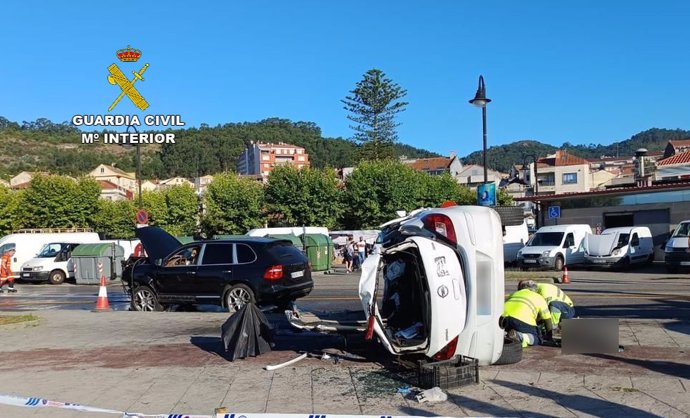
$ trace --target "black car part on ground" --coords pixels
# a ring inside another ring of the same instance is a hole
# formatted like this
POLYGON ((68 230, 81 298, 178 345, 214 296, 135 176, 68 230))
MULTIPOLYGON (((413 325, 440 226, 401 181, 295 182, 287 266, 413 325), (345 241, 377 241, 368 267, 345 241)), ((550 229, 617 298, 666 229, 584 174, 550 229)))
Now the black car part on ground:
POLYGON ((221 327, 221 335, 227 358, 232 361, 249 357, 254 357, 271 351, 272 337, 273 328, 266 318, 261 310, 253 303, 248 303, 234 314, 230 316, 221 327))

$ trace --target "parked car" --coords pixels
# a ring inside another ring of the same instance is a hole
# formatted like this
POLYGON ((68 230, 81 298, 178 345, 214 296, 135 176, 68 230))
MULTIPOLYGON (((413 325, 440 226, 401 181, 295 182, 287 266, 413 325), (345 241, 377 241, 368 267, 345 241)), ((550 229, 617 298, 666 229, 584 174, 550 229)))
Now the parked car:
POLYGON ((654 256, 654 247, 650 228, 641 226, 608 228, 599 235, 587 235, 583 241, 583 246, 585 253, 585 260, 587 265, 627 268, 631 265, 653 262, 654 256))
POLYGON ((666 267, 669 272, 677 272, 680 267, 690 267, 690 250, 689 246, 690 232, 690 220, 686 220, 681 222, 680 222, 665 245, 665 263, 666 267))
POLYGON ((556 270, 562 270, 565 265, 575 265, 584 263, 584 250, 580 244, 587 234, 591 234, 591 226, 583 224, 572 224, 570 225, 558 225, 541 227, 532 237, 525 247, 519 251, 517 256, 518 264, 522 269, 537 268, 552 268, 556 270))
POLYGON ((216 304, 233 313, 251 301, 260 305, 271 305, 286 306, 296 299, 308 295, 313 287, 310 265, 306 256, 289 241, 264 238, 240 238, 227 240, 197 241, 182 245, 177 239, 158 227, 142 227, 135 231, 145 250, 148 257, 134 258, 124 267, 123 282, 131 296, 132 309, 139 311, 163 310, 168 305, 216 304))
POLYGON ((521 224, 517 225, 507 225, 503 227, 503 241, 504 263, 514 265, 517 261, 517 255, 520 249, 522 249, 529 240, 529 232, 526 220, 523 220, 521 224))

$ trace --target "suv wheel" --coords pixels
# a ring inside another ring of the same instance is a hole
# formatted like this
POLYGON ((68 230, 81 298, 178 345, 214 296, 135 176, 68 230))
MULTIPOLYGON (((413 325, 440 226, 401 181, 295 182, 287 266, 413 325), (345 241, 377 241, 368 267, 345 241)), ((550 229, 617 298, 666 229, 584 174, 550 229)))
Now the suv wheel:
POLYGON ((238 311, 248 303, 255 303, 255 300, 253 292, 249 287, 243 284, 235 284, 226 291, 225 296, 225 303, 227 308, 230 313, 234 313, 238 311))
POLYGON ((57 285, 62 284, 65 280, 65 273, 60 270, 55 270, 51 272, 49 276, 49 280, 50 284, 57 285))
POLYGON ((563 270, 564 264, 564 260, 562 256, 561 255, 557 255, 554 266, 555 270, 559 271, 563 270))
POLYGON ((132 308, 136 311, 161 311, 162 307, 159 303, 157 297, 155 293, 152 289, 147 286, 140 286, 135 288, 132 297, 132 302, 131 300, 132 308))

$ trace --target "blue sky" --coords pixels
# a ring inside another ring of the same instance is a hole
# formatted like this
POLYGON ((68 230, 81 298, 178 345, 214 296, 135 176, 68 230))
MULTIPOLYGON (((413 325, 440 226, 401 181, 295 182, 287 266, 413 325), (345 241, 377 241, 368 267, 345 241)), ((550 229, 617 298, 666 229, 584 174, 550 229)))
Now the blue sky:
MULTIPOLYGON (((481 111, 467 103, 476 91, 478 76, 483 73, 491 102, 488 108, 488 141, 490 146, 531 138, 558 146, 566 141, 577 144, 612 143, 652 127, 690 129, 690 33, 687 29, 690 1, 581 1, 577 2, 441 1, 349 1, 105 2, 4 1, 0 28, 3 50, 0 60, 0 115, 18 121, 45 117, 61 123, 76 114, 104 114, 120 90, 106 82, 107 66, 115 62, 128 74, 150 62, 144 81, 136 86, 151 105, 146 114, 180 114, 188 126, 262 120, 268 116, 315 122, 328 137, 350 137, 352 133, 341 102, 366 70, 377 67, 408 91, 408 109, 398 117, 400 142, 446 154, 455 150, 460 156, 481 149, 481 111), (135 66, 117 62, 114 53, 129 44, 143 51, 142 59, 135 66)), ((141 114, 126 98, 114 111, 119 114, 141 114)))

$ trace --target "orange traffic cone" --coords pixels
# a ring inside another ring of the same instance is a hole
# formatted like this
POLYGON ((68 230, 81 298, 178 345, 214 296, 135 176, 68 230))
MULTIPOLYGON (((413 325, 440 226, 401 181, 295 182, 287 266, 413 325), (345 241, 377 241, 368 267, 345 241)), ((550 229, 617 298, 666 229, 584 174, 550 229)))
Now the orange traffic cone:
POLYGON ((562 284, 566 284, 570 283, 570 279, 569 279, 567 266, 564 266, 563 269, 563 273, 561 281, 562 284))
POLYGON ((96 306, 94 312, 106 311, 110 311, 111 309, 109 305, 107 293, 106 277, 103 273, 102 263, 98 263, 98 268, 100 275, 100 286, 96 306))

